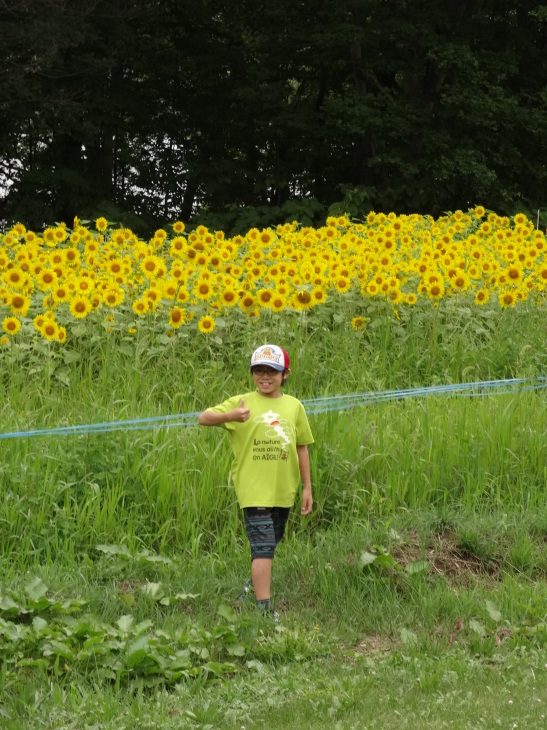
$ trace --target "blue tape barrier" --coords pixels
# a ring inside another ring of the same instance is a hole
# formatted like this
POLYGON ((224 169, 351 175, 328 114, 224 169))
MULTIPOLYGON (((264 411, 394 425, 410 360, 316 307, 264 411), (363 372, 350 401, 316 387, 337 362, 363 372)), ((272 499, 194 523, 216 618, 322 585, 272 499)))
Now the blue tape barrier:
MULTIPOLYGON (((547 377, 511 379, 483 381, 459 384, 441 385, 396 390, 356 393, 339 396, 328 396, 301 400, 309 415, 347 410, 367 405, 396 400, 436 395, 465 396, 472 397, 479 396, 508 394, 516 392, 534 391, 547 388, 547 377)), ((0 440, 43 436, 80 435, 121 431, 147 430, 172 427, 185 427, 197 425, 198 411, 181 414, 114 421, 12 432, 0 433, 0 440)))

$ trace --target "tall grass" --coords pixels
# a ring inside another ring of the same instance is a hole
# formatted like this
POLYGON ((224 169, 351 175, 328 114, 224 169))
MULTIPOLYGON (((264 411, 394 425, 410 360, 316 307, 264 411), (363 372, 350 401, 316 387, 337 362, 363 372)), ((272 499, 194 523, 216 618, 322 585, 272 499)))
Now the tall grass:
MULTIPOLYGON (((395 318, 388 310, 377 312, 369 330, 357 334, 343 324, 305 316, 250 323, 248 330, 226 330, 223 341, 201 337, 190 347, 154 346, 143 340, 132 350, 112 333, 99 340, 66 350, 62 359, 31 353, 25 361, 5 359, 1 383, 3 431, 198 411, 230 395, 250 389, 247 359, 255 344, 278 339, 290 350, 293 371, 286 389, 301 398, 361 391, 503 377, 541 375, 545 370, 543 312, 528 307, 488 313, 447 302, 437 309, 418 308, 395 318)), ((101 543, 118 543, 168 552, 225 551, 241 528, 229 475, 231 456, 227 437, 221 430, 194 427, 0 440, 0 555, 22 570, 31 563, 69 560, 101 543)), ((544 508, 546 480, 545 392, 497 396, 420 398, 313 416, 311 420, 316 442, 312 449, 312 477, 315 487, 316 510, 300 529, 338 527, 407 509, 458 504, 470 509, 480 504, 513 511, 544 508)))

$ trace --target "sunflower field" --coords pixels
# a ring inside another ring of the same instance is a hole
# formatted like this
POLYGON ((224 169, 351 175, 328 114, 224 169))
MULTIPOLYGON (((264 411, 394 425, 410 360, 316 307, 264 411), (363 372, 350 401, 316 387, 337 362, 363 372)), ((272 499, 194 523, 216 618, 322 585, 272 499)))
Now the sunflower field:
POLYGON ((398 320, 401 312, 415 307, 438 308, 443 301, 456 300, 470 306, 496 310, 517 307, 527 300, 538 306, 544 303, 547 284, 547 243, 545 235, 522 212, 510 218, 477 206, 465 212, 459 210, 436 219, 428 216, 369 213, 364 222, 351 222, 347 216, 329 217, 321 228, 301 227, 295 222, 231 237, 202 225, 188 233, 183 222, 177 221, 168 230, 158 229, 150 240, 142 240, 129 229, 113 225, 101 216, 93 224, 75 218, 71 229, 64 222, 36 233, 19 223, 0 236, 0 296, 2 304, 2 351, 40 339, 59 345, 98 332, 120 332, 128 342, 143 332, 165 341, 193 333, 217 337, 223 328, 255 318, 285 318, 307 312, 311 320, 319 313, 332 314, 358 332, 366 328, 376 312, 389 310, 398 320))

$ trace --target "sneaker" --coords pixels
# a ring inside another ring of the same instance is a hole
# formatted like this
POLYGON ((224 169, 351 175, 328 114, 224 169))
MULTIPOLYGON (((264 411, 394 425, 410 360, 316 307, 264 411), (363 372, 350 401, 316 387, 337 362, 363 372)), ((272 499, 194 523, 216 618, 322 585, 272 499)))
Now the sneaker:
POLYGON ((280 623, 280 616, 278 612, 275 609, 271 608, 270 611, 270 616, 273 622, 277 624, 280 623))
POLYGON ((250 577, 245 583, 242 588, 242 591, 237 600, 240 601, 244 601, 249 600, 249 593, 252 588, 252 580, 250 577))

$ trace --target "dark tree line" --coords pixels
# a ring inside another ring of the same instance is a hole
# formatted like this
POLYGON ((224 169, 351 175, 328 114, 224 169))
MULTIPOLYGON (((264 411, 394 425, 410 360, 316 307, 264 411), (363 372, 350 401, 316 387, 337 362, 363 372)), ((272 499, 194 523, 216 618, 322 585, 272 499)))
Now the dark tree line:
POLYGON ((230 230, 298 218, 306 222, 322 221, 334 203, 356 214, 372 209, 436 214, 478 203, 505 213, 547 206, 547 8, 532 0, 462 0, 450 3, 437 0, 29 0, 0 0, 0 219, 39 226, 46 222, 103 214, 128 223, 133 213, 150 226, 167 219, 200 220, 230 230))

